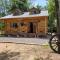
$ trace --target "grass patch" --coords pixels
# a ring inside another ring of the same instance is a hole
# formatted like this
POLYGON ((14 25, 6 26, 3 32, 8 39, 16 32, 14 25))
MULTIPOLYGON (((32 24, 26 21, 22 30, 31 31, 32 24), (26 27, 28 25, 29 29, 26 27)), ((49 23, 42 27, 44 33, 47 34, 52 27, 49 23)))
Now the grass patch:
POLYGON ((49 45, 41 45, 41 47, 45 48, 49 48, 49 45))

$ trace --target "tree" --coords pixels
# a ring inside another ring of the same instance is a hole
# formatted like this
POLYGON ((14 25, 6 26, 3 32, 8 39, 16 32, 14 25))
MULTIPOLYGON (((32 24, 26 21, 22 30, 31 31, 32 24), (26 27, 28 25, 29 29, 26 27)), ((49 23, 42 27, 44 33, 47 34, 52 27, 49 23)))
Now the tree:
POLYGON ((41 9, 41 6, 38 4, 36 7, 39 9, 41 9))
POLYGON ((8 15, 8 12, 7 12, 11 5, 11 0, 0 0, 0 17, 3 16, 8 15))
POLYGON ((44 10, 48 10, 48 5, 47 5, 43 7, 44 10))
POLYGON ((12 4, 11 9, 8 10, 13 13, 15 12, 13 11, 16 11, 18 9, 23 12, 24 12, 28 11, 30 3, 29 4, 28 0, 12 0, 12 4))
POLYGON ((54 26, 55 28, 54 23, 56 19, 56 9, 55 4, 55 0, 48 0, 48 6, 49 18, 49 22, 48 23, 49 29, 52 33, 53 31, 54 26))
POLYGON ((55 0, 56 12, 57 22, 58 32, 57 30, 58 34, 57 37, 58 35, 58 40, 57 44, 58 48, 58 52, 60 55, 60 0, 55 0))
POLYGON ((15 4, 16 8, 17 6, 16 10, 17 8, 24 12, 28 11, 29 7, 31 3, 30 4, 29 0, 0 0, 1 1, 0 4, 0 16, 4 16, 10 14, 9 9, 11 12, 15 4), (10 10, 10 8, 11 8, 11 9, 10 10))

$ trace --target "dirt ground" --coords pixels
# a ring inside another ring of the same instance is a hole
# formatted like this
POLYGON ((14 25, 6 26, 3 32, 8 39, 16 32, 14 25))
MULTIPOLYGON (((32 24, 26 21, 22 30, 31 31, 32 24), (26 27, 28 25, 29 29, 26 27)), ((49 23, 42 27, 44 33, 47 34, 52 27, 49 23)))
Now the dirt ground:
POLYGON ((35 45, 21 44, 7 43, 0 43, 0 60, 56 60, 60 60, 60 55, 56 53, 53 52, 48 45, 35 45), (4 58, 5 59, 3 59, 3 58, 4 58))

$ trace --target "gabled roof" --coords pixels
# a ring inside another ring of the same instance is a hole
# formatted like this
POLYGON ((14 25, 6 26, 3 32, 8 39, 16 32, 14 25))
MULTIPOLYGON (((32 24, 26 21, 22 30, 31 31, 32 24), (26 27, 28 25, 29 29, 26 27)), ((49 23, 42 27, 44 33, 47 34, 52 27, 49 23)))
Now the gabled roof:
POLYGON ((1 19, 13 18, 19 18, 30 17, 42 16, 48 16, 48 11, 47 10, 45 11, 41 11, 40 14, 29 15, 29 12, 25 12, 24 14, 17 16, 13 16, 13 14, 3 17, 0 18, 1 19))

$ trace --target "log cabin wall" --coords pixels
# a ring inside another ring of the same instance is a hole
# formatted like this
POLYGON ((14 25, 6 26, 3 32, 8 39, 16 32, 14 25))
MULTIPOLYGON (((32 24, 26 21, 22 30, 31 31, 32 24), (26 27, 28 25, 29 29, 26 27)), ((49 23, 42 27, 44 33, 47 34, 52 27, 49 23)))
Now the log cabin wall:
POLYGON ((17 32, 22 33, 20 32, 29 33, 37 33, 35 34, 39 33, 40 34, 41 33, 46 34, 48 30, 48 17, 46 16, 40 16, 38 17, 32 17, 18 18, 10 18, 4 19, 0 19, 0 22, 4 22, 5 24, 4 32, 5 31, 6 31, 10 33, 13 32, 17 32), (32 29, 33 31, 29 31, 32 29), (30 26, 30 24, 31 24, 31 25, 30 26), (15 26, 15 27, 14 28, 14 26, 15 26), (32 25, 32 28, 31 27, 32 25))

